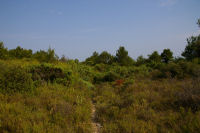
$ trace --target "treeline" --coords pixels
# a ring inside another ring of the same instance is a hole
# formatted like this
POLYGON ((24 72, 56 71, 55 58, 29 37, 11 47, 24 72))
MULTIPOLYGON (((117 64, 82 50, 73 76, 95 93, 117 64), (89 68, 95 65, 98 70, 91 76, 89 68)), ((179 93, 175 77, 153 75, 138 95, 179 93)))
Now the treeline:
POLYGON ((155 50, 152 54, 148 55, 148 58, 144 58, 143 56, 139 56, 136 61, 133 59, 128 55, 128 51, 122 46, 120 46, 115 56, 113 55, 112 55, 106 51, 104 51, 101 53, 100 54, 95 51, 92 56, 86 59, 85 63, 89 65, 104 64, 113 65, 111 64, 116 64, 122 66, 133 66, 131 65, 139 66, 145 64, 152 64, 163 63, 167 63, 179 60, 184 60, 184 58, 174 58, 173 56, 173 52, 169 49, 164 49, 162 53, 160 54, 156 51, 155 50))
MULTIPOLYGON (((186 60, 184 61, 189 61, 197 63, 200 63, 200 35, 196 36, 193 36, 187 39, 188 44, 187 45, 182 53, 182 57, 175 58, 173 55, 173 52, 169 49, 164 49, 160 55, 157 51, 154 51, 152 54, 148 55, 148 58, 144 58, 143 56, 139 56, 136 61, 133 59, 128 55, 128 51, 123 47, 119 47, 119 48, 116 53, 116 55, 112 55, 106 51, 104 51, 101 53, 94 52, 92 56, 86 59, 85 63, 90 65, 101 64, 113 64, 117 63, 118 65, 125 66, 129 66, 134 65, 138 66, 146 64, 146 65, 155 67, 157 64, 161 63, 165 63, 167 64, 171 62, 176 62, 186 60)), ((199 19, 197 24, 199 25, 200 28, 200 21, 199 19)))
MULTIPOLYGON (((130 57, 127 50, 122 46, 121 45, 117 51, 116 50, 116 55, 113 55, 106 51, 101 52, 100 54, 96 52, 95 52, 89 57, 84 61, 81 63, 91 66, 99 67, 99 68, 104 66, 106 65, 111 66, 134 67, 147 67, 149 72, 152 72, 153 77, 156 78, 165 78, 170 77, 175 78, 173 77, 183 78, 188 76, 195 76, 199 75, 200 54, 200 35, 196 36, 193 36, 187 39, 188 44, 187 45, 182 53, 182 57, 175 57, 173 56, 173 52, 169 49, 164 49, 160 55, 157 51, 155 51, 150 54, 149 54, 147 58, 140 56, 135 60, 130 57)), ((5 48, 3 42, 0 42, 0 59, 4 60, 11 59, 21 59, 26 58, 31 59, 35 59, 41 62, 53 63, 57 61, 67 62, 69 60, 63 56, 60 58, 56 55, 54 49, 49 48, 47 51, 42 50, 34 52, 32 51, 33 50, 21 48, 19 45, 16 49, 12 49, 8 50, 9 49, 5 48)), ((200 21, 199 19, 197 23, 200 28, 200 21)), ((77 63, 79 62, 76 58, 75 62, 77 63)), ((109 70, 104 70, 107 71, 109 70)))
MULTIPOLYGON (((175 78, 185 78, 189 76, 196 77, 200 75, 200 66, 199 68, 200 60, 200 35, 196 36, 193 36, 187 39, 188 44, 187 45, 182 53, 182 57, 175 57, 173 56, 173 52, 169 49, 164 49, 160 55, 157 51, 155 51, 150 54, 149 54, 147 58, 142 57, 144 56, 139 56, 136 60, 132 59, 128 54, 128 51, 122 46, 117 50, 116 55, 112 55, 106 51, 104 51, 101 53, 94 52, 93 55, 85 60, 84 63, 91 66, 104 68, 105 65, 115 66, 130 67, 137 67, 141 68, 142 67, 146 69, 151 73, 150 75, 154 78, 170 78, 168 77, 175 78)), ((200 26, 200 19, 197 24, 200 26)))
POLYGON ((144 58, 143 56, 139 56, 136 60, 132 59, 128 54, 128 52, 125 48, 121 46, 117 51, 115 56, 105 51, 99 54, 95 51, 92 56, 88 58, 84 61, 85 64, 90 65, 96 67, 100 67, 98 66, 104 67, 105 65, 114 66, 119 66, 131 68, 136 67, 140 68, 141 67, 145 67, 151 74, 153 78, 169 78, 167 77, 176 78, 184 78, 188 76, 196 76, 200 75, 200 70, 199 66, 200 62, 200 54, 199 56, 200 51, 198 48, 200 44, 199 42, 200 38, 199 36, 197 37, 192 37, 188 40, 188 44, 186 47, 184 52, 182 53, 183 57, 179 57, 177 58, 173 56, 173 52, 169 49, 164 49, 162 53, 160 54, 156 51, 155 50, 152 54, 148 55, 148 58, 144 58), (195 41, 194 43, 194 38, 199 38, 195 41), (191 44, 192 46, 193 44, 192 49, 191 48, 191 44), (188 49, 190 49, 189 53, 188 49))
MULTIPOLYGON (((164 49, 160 55, 157 51, 154 51, 152 54, 148 55, 148 58, 144 58, 143 56, 139 56, 136 61, 133 59, 128 55, 128 51, 123 47, 121 47, 117 50, 116 55, 112 55, 106 51, 104 51, 101 53, 94 52, 92 56, 86 59, 85 63, 90 65, 101 64, 112 64, 117 63, 118 65, 125 66, 129 66, 134 65, 139 66, 145 64, 149 66, 155 66, 160 63, 165 63, 167 64, 171 62, 176 62, 186 60, 184 61, 189 61, 197 63, 200 63, 200 35, 196 36, 193 36, 187 39, 188 44, 187 45, 182 53, 182 57, 175 58, 173 55, 173 52, 169 49, 164 49)), ((197 24, 199 25, 200 28, 200 21, 199 19, 197 24)))
MULTIPOLYGON (((144 58, 143 56, 139 56, 136 61, 133 59, 128 55, 128 51, 122 46, 117 50, 116 55, 111 55, 108 51, 104 51, 100 54, 95 51, 91 57, 88 58, 83 62, 89 65, 101 64, 113 64, 117 63, 119 65, 124 66, 128 66, 135 65, 137 66, 145 64, 152 66, 152 64, 165 63, 176 62, 182 60, 190 61, 198 63, 200 63, 200 35, 196 36, 193 36, 187 39, 188 44, 187 45, 182 53, 182 57, 174 58, 173 53, 170 49, 164 49, 162 53, 160 54, 156 51, 155 50, 152 54, 148 55, 148 58, 144 58)), ((53 62, 57 60, 59 60, 59 58, 55 53, 54 49, 49 48, 47 51, 41 50, 34 53, 31 49, 27 49, 21 48, 19 45, 17 48, 9 50, 5 48, 3 42, 0 42, 0 59, 14 59, 31 58, 39 60, 37 61, 46 62, 53 62)), ((64 56, 60 58, 61 61, 65 61, 66 59, 64 56)), ((197 23, 200 28, 200 18, 197 23)))
POLYGON ((58 60, 58 56, 55 53, 54 49, 49 48, 47 51, 41 50, 34 53, 33 52, 31 49, 27 49, 21 48, 19 45, 17 48, 8 50, 6 47, 5 48, 3 42, 0 42, 0 59, 6 60, 7 59, 18 59, 29 58, 36 59, 41 62, 53 62, 57 60, 58 60))

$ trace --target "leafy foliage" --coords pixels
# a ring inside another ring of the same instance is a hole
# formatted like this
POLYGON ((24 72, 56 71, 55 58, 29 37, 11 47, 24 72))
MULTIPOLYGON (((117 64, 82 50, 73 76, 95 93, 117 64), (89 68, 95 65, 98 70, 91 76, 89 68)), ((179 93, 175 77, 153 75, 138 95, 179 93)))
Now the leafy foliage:
POLYGON ((114 59, 114 57, 112 55, 105 51, 104 51, 99 55, 98 59, 99 57, 98 61, 98 65, 99 63, 108 64, 112 64, 112 63, 114 59))
POLYGON ((122 66, 127 66, 135 64, 134 63, 133 59, 129 56, 128 55, 128 50, 127 52, 125 48, 121 46, 122 47, 119 47, 118 51, 117 49, 116 57, 116 61, 122 66))
POLYGON ((8 57, 8 52, 6 48, 4 48, 4 46, 3 42, 0 42, 0 59, 7 59, 8 57))
POLYGON ((156 62, 157 63, 161 62, 161 56, 159 55, 157 51, 154 51, 151 55, 147 55, 150 57, 147 59, 151 62, 156 62))
MULTIPOLYGON (((193 36, 187 39, 188 44, 185 48, 184 53, 183 51, 182 56, 184 56, 187 60, 191 60, 195 58, 200 58, 200 35, 196 36, 193 36)), ((197 23, 200 27, 200 18, 197 23)))
POLYGON ((136 65, 139 66, 144 64, 148 61, 142 56, 139 56, 137 59, 136 65))
POLYGON ((55 79, 60 78, 66 78, 70 79, 70 77, 71 73, 69 72, 65 74, 62 70, 61 68, 57 68, 47 64, 43 64, 41 65, 32 67, 30 71, 31 74, 32 72, 32 76, 33 80, 43 80, 49 82, 47 81, 53 82, 55 79))
POLYGON ((13 67, 3 68, 1 69, 0 76, 0 87, 3 91, 10 92, 22 92, 31 91, 33 88, 33 82, 31 78, 31 76, 30 74, 25 71, 27 70, 25 70, 19 66, 14 67, 13 65, 13 67), (4 69, 3 71, 1 70, 4 69))
POLYGON ((173 52, 170 51, 170 49, 164 49, 162 53, 161 54, 162 61, 165 63, 169 63, 169 60, 170 62, 173 58, 173 52))
POLYGON ((13 49, 9 50, 9 54, 10 58, 16 58, 20 59, 25 58, 31 58, 32 56, 32 50, 28 50, 24 49, 19 46, 15 49, 13 49))
POLYGON ((185 49, 186 50, 182 53, 182 57, 183 55, 187 60, 191 60, 195 58, 199 58, 200 56, 200 35, 196 37, 193 36, 188 39, 187 40, 188 44, 185 49))
POLYGON ((57 59, 58 61, 58 59, 57 55, 56 55, 54 50, 50 48, 49 48, 47 52, 42 50, 36 52, 33 56, 33 58, 34 58, 41 62, 55 62, 57 59))

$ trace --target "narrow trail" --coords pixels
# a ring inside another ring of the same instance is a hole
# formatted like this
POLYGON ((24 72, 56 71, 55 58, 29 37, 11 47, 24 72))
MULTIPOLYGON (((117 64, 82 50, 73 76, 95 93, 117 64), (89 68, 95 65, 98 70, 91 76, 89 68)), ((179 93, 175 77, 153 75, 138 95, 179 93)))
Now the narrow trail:
POLYGON ((92 103, 92 109, 91 107, 92 111, 92 116, 91 114, 92 120, 92 125, 93 133, 100 133, 100 129, 101 127, 100 123, 97 122, 95 118, 96 113, 96 109, 94 103, 92 103))

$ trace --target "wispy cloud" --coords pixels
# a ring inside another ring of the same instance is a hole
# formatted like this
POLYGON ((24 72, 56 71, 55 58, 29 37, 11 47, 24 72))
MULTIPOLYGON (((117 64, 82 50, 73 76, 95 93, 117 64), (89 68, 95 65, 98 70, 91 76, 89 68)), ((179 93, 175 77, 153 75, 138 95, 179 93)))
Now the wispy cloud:
POLYGON ((52 14, 55 14, 61 16, 59 15, 63 15, 63 12, 61 11, 52 10, 48 11, 52 14))
POLYGON ((174 5, 177 4, 178 0, 159 0, 159 6, 162 7, 169 7, 174 5))
POLYGON ((83 33, 88 33, 97 31, 97 29, 93 28, 87 28, 89 29, 84 29, 80 31, 83 33))
POLYGON ((58 11, 57 14, 58 15, 63 15, 63 12, 62 11, 58 11))

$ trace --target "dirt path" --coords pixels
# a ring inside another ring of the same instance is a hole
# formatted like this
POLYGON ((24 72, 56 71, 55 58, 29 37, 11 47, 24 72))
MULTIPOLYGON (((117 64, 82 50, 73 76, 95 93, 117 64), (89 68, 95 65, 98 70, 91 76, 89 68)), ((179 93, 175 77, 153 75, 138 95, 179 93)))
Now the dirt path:
POLYGON ((92 102, 92 123, 93 133, 100 133, 100 129, 101 127, 100 123, 96 122, 95 117, 96 109, 94 104, 92 102))

